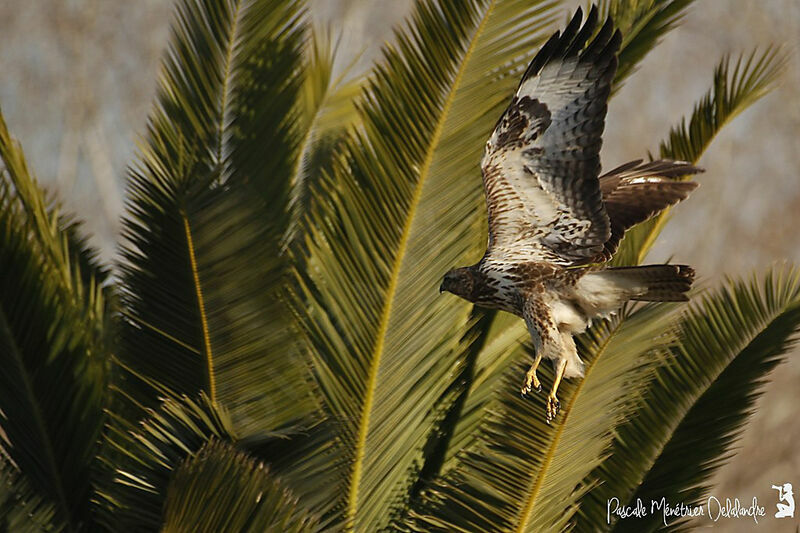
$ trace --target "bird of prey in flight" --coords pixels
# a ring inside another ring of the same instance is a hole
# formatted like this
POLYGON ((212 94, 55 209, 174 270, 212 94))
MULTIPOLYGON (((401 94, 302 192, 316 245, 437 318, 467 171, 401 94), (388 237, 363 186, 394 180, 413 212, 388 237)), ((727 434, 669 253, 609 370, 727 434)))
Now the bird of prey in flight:
POLYGON ((444 277, 440 291, 448 291, 480 306, 510 312, 524 319, 535 349, 535 360, 526 377, 521 393, 542 389, 536 371, 542 358, 553 360, 555 378, 547 400, 546 420, 549 424, 559 412, 557 389, 563 377, 583 377, 583 366, 572 335, 583 332, 593 319, 610 316, 628 301, 685 301, 695 274, 686 265, 655 265, 624 267, 603 266, 616 251, 626 230, 687 197, 697 184, 678 178, 702 171, 686 162, 660 160, 651 162, 631 161, 601 176, 599 153, 611 84, 615 74, 621 37, 610 19, 596 32, 598 13, 593 6, 583 26, 580 8, 562 33, 555 32, 530 63, 508 107, 489 138, 481 164, 488 214, 488 247, 482 259, 475 265, 450 270, 444 277))

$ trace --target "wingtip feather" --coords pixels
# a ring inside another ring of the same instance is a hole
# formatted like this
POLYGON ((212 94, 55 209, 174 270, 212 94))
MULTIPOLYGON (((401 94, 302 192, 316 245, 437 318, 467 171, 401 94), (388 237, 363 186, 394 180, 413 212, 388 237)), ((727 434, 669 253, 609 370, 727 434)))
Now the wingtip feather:
POLYGON ((531 62, 520 80, 520 86, 528 79, 536 75, 551 61, 577 56, 583 61, 589 60, 593 61, 600 57, 615 55, 621 43, 621 35, 618 30, 614 32, 614 25, 612 19, 608 17, 599 32, 589 41, 595 31, 599 17, 597 6, 593 4, 584 22, 583 11, 579 6, 563 32, 556 31, 540 49, 531 62))

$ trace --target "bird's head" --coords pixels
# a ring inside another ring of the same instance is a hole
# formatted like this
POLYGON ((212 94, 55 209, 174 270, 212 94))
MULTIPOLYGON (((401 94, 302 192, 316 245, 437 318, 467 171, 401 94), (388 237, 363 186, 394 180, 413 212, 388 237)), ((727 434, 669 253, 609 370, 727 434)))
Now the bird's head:
POLYGON ((450 270, 446 273, 440 286, 440 293, 446 291, 466 299, 470 301, 475 287, 475 275, 470 267, 462 267, 450 270))

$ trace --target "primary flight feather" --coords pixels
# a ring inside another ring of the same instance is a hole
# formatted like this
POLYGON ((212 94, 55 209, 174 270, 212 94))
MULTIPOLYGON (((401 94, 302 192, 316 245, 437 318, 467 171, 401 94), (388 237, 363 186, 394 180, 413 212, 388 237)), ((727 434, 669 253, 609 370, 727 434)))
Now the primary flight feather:
POLYGON ((608 97, 616 68, 621 36, 609 18, 597 32, 597 10, 593 7, 582 26, 580 8, 563 32, 554 34, 535 56, 523 76, 517 90, 486 145, 482 171, 488 214, 488 247, 478 264, 451 270, 445 275, 441 288, 481 306, 507 311, 524 318, 537 355, 522 388, 523 395, 541 386, 535 372, 542 358, 553 360, 556 375, 548 398, 546 420, 552 421, 560 409, 556 394, 561 378, 583 376, 583 367, 572 336, 584 331, 593 318, 607 317, 629 300, 660 301, 683 301, 692 283, 694 271, 686 265, 655 265, 615 268, 598 265, 612 258, 626 230, 687 197, 697 184, 676 178, 702 171, 688 163, 675 161, 629 162, 600 177, 600 150, 608 97))

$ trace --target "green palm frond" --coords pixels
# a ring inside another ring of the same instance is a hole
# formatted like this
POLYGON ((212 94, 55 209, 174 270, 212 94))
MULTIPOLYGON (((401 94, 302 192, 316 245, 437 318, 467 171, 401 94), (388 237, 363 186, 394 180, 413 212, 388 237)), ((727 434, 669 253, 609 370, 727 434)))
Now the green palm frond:
MULTIPOLYGON (((293 348, 293 339, 275 290, 282 277, 281 265, 257 208, 249 198, 233 189, 218 187, 197 195, 177 210, 168 213, 156 205, 136 213, 140 228, 148 228, 129 238, 138 255, 126 254, 131 267, 123 266, 127 281, 123 298, 128 305, 125 317, 130 324, 124 334, 121 362, 126 378, 121 388, 137 402, 148 406, 142 399, 165 394, 172 396, 206 391, 212 401, 229 409, 239 431, 244 434, 288 428, 316 408, 306 378, 306 365, 293 348), (162 391, 148 385, 150 379, 166 388, 162 391), (158 233, 162 239, 150 240, 152 233, 158 233)), ((132 192, 141 205, 158 193, 152 189, 132 192)), ((179 191, 163 191, 168 195, 167 206, 174 208, 179 191)))
MULTIPOLYGON (((709 480, 718 467, 732 456, 731 449, 753 409, 766 378, 796 341, 800 326, 800 272, 795 268, 777 268, 762 277, 728 282, 696 303, 684 314, 679 325, 679 342, 669 360, 659 367, 647 387, 643 389, 640 404, 633 414, 619 427, 609 459, 593 472, 588 481, 603 480, 601 484, 584 498, 581 504, 579 525, 605 524, 607 499, 617 497, 623 506, 640 498, 644 501, 663 498, 672 503, 699 504, 709 488, 709 480)), ((661 515, 631 521, 618 521, 613 530, 654 531, 663 527, 661 515)))
POLYGON ((298 108, 297 134, 301 139, 291 177, 291 211, 292 219, 285 241, 299 240, 301 222, 314 208, 313 203, 323 201, 315 196, 322 192, 319 183, 321 176, 331 165, 342 145, 348 129, 355 127, 358 121, 358 114, 354 104, 362 90, 361 78, 348 79, 350 66, 345 67, 337 74, 337 53, 338 43, 334 43, 331 31, 318 29, 312 31, 305 48, 304 78, 298 108))
POLYGON ((45 191, 41 188, 28 168, 22 148, 11 136, 0 111, 0 160, 4 167, 3 179, 20 210, 21 221, 28 225, 32 247, 42 259, 42 265, 47 271, 65 307, 75 320, 83 323, 84 343, 97 371, 103 373, 107 365, 108 343, 111 330, 111 302, 114 297, 108 285, 104 284, 108 276, 108 269, 97 261, 96 253, 80 233, 80 223, 71 216, 60 212, 59 204, 48 201, 45 191))
POLYGON ((619 55, 619 63, 614 82, 614 91, 618 90, 626 78, 630 76, 648 53, 657 46, 663 37, 681 22, 687 9, 695 0, 602 0, 599 5, 599 11, 602 16, 611 16, 617 28, 621 29, 623 40, 619 55))
POLYGON ((166 400, 155 410, 148 410, 148 417, 135 425, 124 419, 117 419, 110 429, 113 434, 110 441, 116 452, 111 461, 107 460, 104 466, 109 475, 97 486, 96 497, 103 512, 101 520, 110 531, 154 531, 160 528, 163 516, 163 505, 170 481, 178 468, 188 458, 193 457, 211 439, 235 443, 237 437, 231 418, 224 408, 214 405, 207 396, 201 395, 197 402, 186 397, 166 400))
POLYGON ((474 307, 470 318, 471 326, 462 340, 469 346, 462 354, 449 389, 443 395, 441 403, 448 406, 436 430, 430 435, 425 447, 425 460, 413 487, 409 491, 410 496, 407 508, 416 507, 422 489, 440 474, 444 466, 451 457, 453 448, 462 445, 465 437, 475 426, 471 424, 480 417, 468 416, 472 409, 468 402, 476 391, 472 390, 476 380, 478 357, 483 353, 495 320, 497 311, 474 307))
POLYGON ((448 388, 456 358, 466 347, 461 339, 466 332, 470 306, 437 293, 440 278, 451 266, 479 258, 482 203, 479 164, 483 143, 517 82, 510 74, 521 68, 555 12, 556 2, 497 2, 477 0, 468 2, 420 2, 405 30, 397 34, 397 47, 388 47, 360 105, 363 123, 338 165, 335 185, 329 183, 330 205, 314 215, 309 244, 309 275, 299 279, 299 308, 312 349, 319 383, 328 408, 340 430, 344 458, 341 485, 330 487, 334 497, 340 499, 348 525, 358 530, 374 530, 384 526, 409 480, 408 472, 423 460, 423 447, 440 418, 438 401, 448 388))
POLYGON ((450 440, 442 470, 446 471, 455 466, 458 452, 472 445, 480 434, 479 429, 487 416, 491 416, 491 404, 496 398, 497 391, 502 389, 504 378, 514 364, 522 359, 526 350, 531 350, 531 346, 526 346, 530 339, 530 335, 523 321, 513 315, 505 313, 497 313, 484 333, 486 339, 475 356, 474 369, 464 385, 466 396, 450 440))
POLYGON ((43 501, 41 497, 32 490, 22 475, 4 457, 0 456, 0 531, 6 532, 33 533, 58 533, 64 530, 64 523, 55 522, 56 511, 53 505, 43 501))
POLYGON ((660 149, 661 157, 690 161, 697 161, 721 128, 772 90, 776 85, 785 69, 789 56, 779 48, 771 46, 760 52, 754 49, 749 55, 741 55, 734 59, 729 56, 723 58, 714 70, 712 87, 708 92, 695 106, 688 123, 683 119, 679 125, 671 130, 667 141, 662 143, 660 149))
POLYGON ((159 97, 149 125, 139 165, 131 172, 124 235, 121 293, 125 311, 120 354, 124 393, 140 406, 153 407, 163 392, 148 385, 158 382, 172 397, 205 391, 213 403, 225 404, 240 432, 274 431, 297 421, 313 409, 304 363, 293 348, 290 315, 280 299, 287 264, 279 249, 288 221, 290 159, 281 155, 294 144, 292 110, 299 91, 303 28, 296 2, 186 2, 179 4, 170 50, 165 59, 159 97))
POLYGON ((328 419, 322 419, 292 434, 260 435, 256 438, 246 437, 238 441, 237 447, 269 464, 270 470, 283 479, 287 487, 302 500, 304 506, 320 517, 320 530, 336 529, 335 525, 341 522, 339 503, 332 493, 331 487, 338 486, 341 481, 341 473, 345 467, 339 446, 337 442, 338 428, 336 423, 328 419))
MULTIPOLYGON (((317 136, 344 129, 358 118, 354 104, 361 91, 357 78, 348 79, 352 65, 337 68, 338 52, 338 39, 334 39, 331 30, 317 28, 312 31, 305 48, 306 66, 304 73, 302 92, 302 103, 299 107, 299 111, 302 115, 303 129, 312 140, 317 136)), ((308 147, 313 146, 314 142, 305 142, 308 147)))
POLYGON ((227 444, 214 440, 206 444, 193 456, 184 461, 177 469, 171 479, 164 506, 164 523, 162 531, 173 533, 215 533, 224 531, 261 533, 271 531, 290 533, 305 533, 319 529, 314 517, 303 510, 299 502, 265 466, 227 444))
POLYGON ((32 492, 46 505, 52 505, 55 523, 63 523, 67 531, 73 531, 91 520, 90 474, 105 416, 108 355, 107 337, 112 329, 104 291, 89 272, 80 270, 91 255, 64 228, 56 210, 49 207, 42 191, 28 172, 21 149, 11 138, 0 115, 0 154, 5 168, 0 176, 0 365, 4 369, 0 374, 0 456, 9 460, 32 492))
POLYGON ((614 426, 631 408, 628 398, 644 385, 652 365, 675 338, 670 334, 671 313, 667 306, 647 306, 634 311, 624 320, 620 318, 598 325, 579 338, 579 352, 586 365, 584 379, 564 382, 559 389, 562 411, 552 426, 544 422, 545 396, 520 397, 519 390, 529 360, 518 361, 507 375, 490 409, 492 413, 482 425, 476 443, 458 454, 456 465, 426 491, 423 505, 414 512, 406 525, 412 531, 458 531, 497 530, 523 532, 560 531, 568 524, 577 508, 578 500, 588 488, 580 483, 600 462, 609 444, 614 426))
MULTIPOLYGON (((304 57, 304 43, 308 37, 305 2, 286 0, 227 0, 223 2, 203 1, 207 5, 201 12, 192 14, 193 19, 215 9, 215 5, 227 3, 234 22, 230 27, 217 28, 228 45, 226 61, 214 66, 223 83, 220 90, 229 97, 217 103, 219 116, 211 122, 216 129, 217 155, 213 158, 220 180, 232 184, 245 184, 260 197, 263 203, 263 218, 273 227, 274 239, 279 243, 289 229, 292 192, 292 174, 300 154, 304 126, 302 120, 303 80, 306 61, 304 57)), ((190 55, 182 58, 176 66, 179 72, 196 59, 190 55)), ((209 58, 201 54, 203 62, 209 58)))
MULTIPOLYGON (((770 47, 762 52, 754 51, 747 55, 742 55, 734 60, 727 56, 723 58, 714 70, 712 87, 695 106, 688 123, 684 118, 679 125, 671 130, 667 141, 661 144, 660 157, 696 163, 715 137, 726 124, 773 89, 785 68, 788 56, 775 47, 770 47)), ((621 265, 638 264, 643 261, 661 230, 668 220, 669 209, 628 231, 614 259, 614 264, 621 265)))
POLYGON ((79 234, 79 223, 68 216, 59 213, 59 206, 48 201, 44 192, 38 184, 29 170, 22 148, 12 137, 0 111, 0 156, 8 183, 14 190, 14 194, 31 226, 32 236, 47 265, 59 278, 65 299, 77 307, 82 304, 76 300, 76 295, 70 295, 70 291, 75 292, 80 287, 73 287, 72 273, 68 266, 71 260, 78 259, 85 268, 84 276, 106 279, 107 271, 97 261, 94 253, 88 246, 85 239, 79 234))

